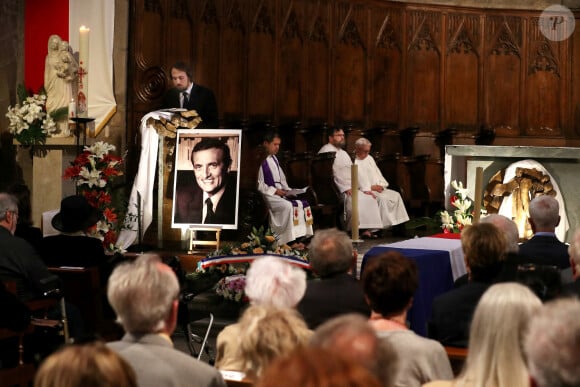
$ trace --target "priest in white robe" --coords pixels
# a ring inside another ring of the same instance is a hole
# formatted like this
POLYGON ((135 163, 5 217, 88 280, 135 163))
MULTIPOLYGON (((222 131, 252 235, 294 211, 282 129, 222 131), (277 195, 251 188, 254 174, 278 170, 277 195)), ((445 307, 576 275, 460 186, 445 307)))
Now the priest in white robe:
MULTIPOLYGON (((342 129, 335 128, 328 137, 329 142, 322 147, 318 153, 335 152, 336 154, 333 166, 334 181, 338 189, 341 193, 345 211, 345 226, 349 231, 351 228, 352 204, 351 175, 352 160, 346 151, 341 148, 345 145, 345 137, 342 129)), ((372 195, 361 192, 358 197, 359 228, 367 230, 360 235, 368 237, 371 235, 369 230, 376 230, 384 227, 379 214, 379 206, 376 198, 372 195)))
POLYGON ((268 152, 268 156, 262 163, 258 172, 258 189, 263 195, 267 204, 269 212, 269 222, 271 230, 278 235, 278 244, 284 244, 305 237, 313 235, 313 220, 310 206, 308 202, 304 200, 300 200, 292 195, 291 189, 288 184, 284 173, 279 164, 276 154, 278 153, 281 141, 279 135, 275 132, 271 131, 266 134, 263 143, 264 149, 268 152))
POLYGON ((374 159, 369 153, 372 145, 370 141, 364 137, 359 139, 355 143, 355 164, 358 165, 358 175, 360 188, 363 192, 368 193, 376 197, 379 207, 382 224, 382 228, 388 228, 408 221, 409 219, 403 200, 399 193, 393 190, 387 189, 389 184, 378 167, 374 159))

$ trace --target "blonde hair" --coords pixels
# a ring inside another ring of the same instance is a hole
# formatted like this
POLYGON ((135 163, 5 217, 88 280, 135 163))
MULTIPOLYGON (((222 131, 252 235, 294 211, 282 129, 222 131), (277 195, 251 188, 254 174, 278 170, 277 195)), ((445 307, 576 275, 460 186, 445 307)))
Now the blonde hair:
POLYGON ((306 344, 312 335, 305 322, 295 310, 288 308, 276 308, 269 306, 261 306, 255 305, 249 307, 242 316, 239 322, 241 335, 238 349, 244 365, 244 372, 251 376, 259 376, 262 370, 274 359, 288 353, 297 347, 306 344))
POLYGON ((136 376, 130 365, 116 353, 100 342, 67 346, 48 357, 41 365, 35 377, 34 387, 137 387, 136 376))
POLYGON ((532 315, 538 311, 542 305, 540 299, 530 290, 525 286, 515 283, 503 283, 491 286, 484 294, 478 304, 471 324, 469 342, 469 350, 464 369, 457 381, 456 386, 484 387, 491 386, 528 387, 529 383, 528 374, 522 350, 523 338, 532 315))

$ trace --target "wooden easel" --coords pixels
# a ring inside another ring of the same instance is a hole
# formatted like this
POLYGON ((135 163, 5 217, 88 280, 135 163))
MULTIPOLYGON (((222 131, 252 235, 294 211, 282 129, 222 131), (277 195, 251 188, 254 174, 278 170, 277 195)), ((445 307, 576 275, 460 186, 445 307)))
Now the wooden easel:
POLYGON ((222 228, 221 226, 207 227, 195 227, 191 226, 193 227, 189 227, 190 235, 190 242, 189 247, 188 254, 192 254, 200 251, 194 250, 194 247, 201 246, 216 246, 216 250, 218 250, 220 245, 220 237, 222 228), (197 231, 212 231, 216 233, 216 241, 197 240, 197 231))

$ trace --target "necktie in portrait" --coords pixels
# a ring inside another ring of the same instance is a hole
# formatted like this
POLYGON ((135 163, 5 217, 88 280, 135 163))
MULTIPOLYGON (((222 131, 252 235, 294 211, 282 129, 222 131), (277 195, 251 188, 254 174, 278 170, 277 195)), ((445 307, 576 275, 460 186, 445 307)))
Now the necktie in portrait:
POLYGON ((210 198, 207 198, 205 202, 206 206, 206 216, 203 223, 210 223, 214 222, 212 220, 214 216, 213 205, 210 198))

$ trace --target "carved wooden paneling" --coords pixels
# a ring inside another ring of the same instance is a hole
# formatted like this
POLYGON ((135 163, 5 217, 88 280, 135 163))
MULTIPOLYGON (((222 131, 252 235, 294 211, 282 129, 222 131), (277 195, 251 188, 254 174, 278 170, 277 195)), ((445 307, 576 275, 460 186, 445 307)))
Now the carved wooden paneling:
POLYGON ((336 118, 338 122, 355 122, 359 124, 364 123, 366 96, 365 90, 366 84, 366 54, 368 47, 366 40, 366 20, 367 12, 364 7, 343 2, 336 5, 336 19, 335 24, 336 54, 334 58, 335 71, 334 80, 334 98, 336 118))
POLYGON ((247 111, 249 117, 273 117, 275 109, 274 104, 275 99, 274 90, 275 75, 276 33, 275 2, 271 1, 251 0, 243 0, 244 7, 248 7, 250 13, 249 40, 247 49, 248 53, 248 70, 247 74, 248 90, 248 102, 247 111))
POLYGON ((480 19, 477 15, 469 14, 451 14, 447 18, 447 34, 445 80, 444 88, 445 94, 443 103, 445 112, 444 127, 450 127, 475 129, 478 125, 479 118, 478 105, 480 89, 480 69, 479 65, 481 56, 481 36, 480 19))
POLYGON ((302 116, 304 92, 302 78, 304 71, 304 59, 302 53, 304 49, 306 16, 304 8, 301 4, 290 0, 281 1, 279 26, 281 26, 279 38, 280 58, 279 70, 277 74, 277 90, 276 95, 277 116, 285 120, 289 118, 293 118, 298 121, 302 116))
POLYGON ((330 113, 329 107, 330 95, 330 84, 329 79, 331 71, 330 67, 331 27, 331 22, 330 18, 331 8, 328 4, 310 4, 305 4, 307 19, 305 42, 306 70, 303 76, 306 84, 305 106, 304 111, 309 124, 314 123, 321 123, 329 121, 330 113))
POLYGON ((218 17, 219 3, 215 0, 208 0, 205 2, 200 2, 200 8, 196 9, 197 12, 194 27, 198 44, 195 45, 195 81, 217 92, 219 89, 219 73, 213 70, 219 68, 220 50, 220 25, 218 17))
POLYGON ((220 80, 220 85, 218 95, 218 108, 222 115, 229 114, 241 118, 244 116, 245 106, 244 108, 246 89, 245 91, 246 79, 246 39, 248 26, 241 8, 240 0, 233 0, 231 1, 224 1, 224 10, 221 22, 221 31, 222 35, 220 61, 217 74, 220 80))
POLYGON ((371 63, 371 73, 372 81, 371 85, 372 95, 370 103, 371 110, 371 126, 377 126, 383 125, 396 127, 400 119, 400 113, 402 109, 402 88, 403 28, 403 22, 404 14, 402 9, 394 9, 378 8, 371 11, 371 36, 373 44, 373 59, 371 63))
POLYGON ((197 38, 195 35, 193 16, 188 6, 188 1, 184 0, 175 0, 166 3, 166 8, 165 12, 167 15, 163 33, 165 55, 163 59, 169 68, 175 62, 184 60, 190 62, 197 63, 193 60, 197 38))
POLYGON ((522 56, 522 19, 518 17, 508 17, 492 15, 487 17, 486 26, 485 62, 484 69, 485 78, 484 105, 485 112, 484 117, 485 123, 496 130, 496 135, 517 136, 520 132, 520 107, 522 56))
POLYGON ((407 109, 407 117, 408 123, 431 129, 439 128, 440 110, 441 44, 441 14, 433 11, 412 10, 407 13, 407 24, 408 44, 406 48, 407 62, 407 77, 405 86, 408 94, 407 109))
POLYGON ((539 18, 533 17, 530 21, 530 29, 528 33, 528 50, 526 78, 526 106, 527 110, 525 132, 529 135, 558 136, 562 132, 561 128, 560 113, 562 99, 560 94, 562 65, 559 53, 559 46, 564 43, 549 41, 540 31, 538 24, 539 18))

